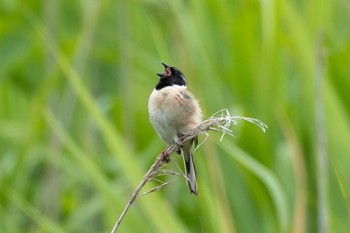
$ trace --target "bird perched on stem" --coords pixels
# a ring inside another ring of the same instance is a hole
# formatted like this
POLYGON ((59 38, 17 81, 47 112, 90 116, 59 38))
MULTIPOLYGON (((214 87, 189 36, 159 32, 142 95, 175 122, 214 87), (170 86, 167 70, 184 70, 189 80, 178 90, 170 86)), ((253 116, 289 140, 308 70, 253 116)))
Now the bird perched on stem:
POLYGON ((191 193, 198 194, 198 188, 196 178, 196 171, 192 151, 192 145, 197 143, 197 138, 184 142, 182 141, 183 135, 190 131, 201 123, 202 113, 198 102, 190 92, 187 87, 187 82, 183 73, 178 69, 162 62, 166 72, 157 74, 160 78, 155 88, 149 97, 148 108, 150 120, 157 133, 162 140, 169 145, 176 143, 180 146, 181 153, 183 157, 187 180, 188 187, 191 193))

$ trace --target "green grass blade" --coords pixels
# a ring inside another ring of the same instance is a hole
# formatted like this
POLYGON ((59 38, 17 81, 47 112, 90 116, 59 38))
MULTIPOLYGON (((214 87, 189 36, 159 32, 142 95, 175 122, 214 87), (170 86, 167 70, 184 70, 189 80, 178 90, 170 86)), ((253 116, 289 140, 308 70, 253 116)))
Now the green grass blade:
POLYGON ((223 143, 216 144, 228 153, 227 154, 235 160, 252 173, 264 183, 270 194, 276 210, 276 214, 278 221, 280 232, 288 232, 289 216, 289 211, 287 202, 285 194, 276 176, 269 170, 245 152, 233 144, 228 142, 223 143))

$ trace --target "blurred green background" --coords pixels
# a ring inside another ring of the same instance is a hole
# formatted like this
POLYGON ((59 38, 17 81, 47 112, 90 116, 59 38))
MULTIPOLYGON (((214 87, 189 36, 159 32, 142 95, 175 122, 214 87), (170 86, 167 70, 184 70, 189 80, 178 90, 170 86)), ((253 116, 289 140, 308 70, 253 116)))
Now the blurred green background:
MULTIPOLYGON (((170 185, 137 201, 131 208, 121 225, 120 232, 315 232, 348 232, 350 228, 350 28, 350 2, 345 0, 272 1, 266 0, 214 1, 156 0, 104 1, 92 0, 77 1, 65 0, 2 0, 0 7, 0 232, 110 232, 133 190, 165 145, 157 136, 148 120, 147 104, 149 96, 157 81, 156 73, 163 71, 161 61, 180 68, 187 77, 190 89, 199 100, 207 118, 224 107, 232 114, 260 118, 270 127, 265 134, 256 126, 242 122, 232 128, 236 137, 226 136, 221 143, 219 133, 213 133, 195 155, 199 186, 199 196, 190 195, 183 179, 179 177, 170 185)), ((182 159, 175 155, 180 165, 182 159)))

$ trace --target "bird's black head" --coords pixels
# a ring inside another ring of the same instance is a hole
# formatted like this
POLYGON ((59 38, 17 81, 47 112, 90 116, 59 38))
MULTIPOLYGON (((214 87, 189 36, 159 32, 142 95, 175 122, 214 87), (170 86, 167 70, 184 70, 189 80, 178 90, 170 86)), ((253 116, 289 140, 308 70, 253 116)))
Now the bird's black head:
POLYGON ((187 86, 187 84, 186 79, 184 75, 178 68, 170 66, 164 63, 162 63, 165 69, 165 72, 163 73, 159 73, 156 75, 160 76, 160 79, 157 85, 156 86, 156 90, 159 90, 165 87, 175 85, 183 86, 187 86))

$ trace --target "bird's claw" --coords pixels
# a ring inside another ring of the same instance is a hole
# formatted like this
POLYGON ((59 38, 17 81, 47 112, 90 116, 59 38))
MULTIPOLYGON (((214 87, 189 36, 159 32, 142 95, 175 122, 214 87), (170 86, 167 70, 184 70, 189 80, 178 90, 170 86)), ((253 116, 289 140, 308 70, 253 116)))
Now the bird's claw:
POLYGON ((163 150, 161 154, 161 160, 167 163, 170 162, 169 154, 165 151, 167 150, 163 150))
POLYGON ((183 145, 184 140, 185 136, 181 134, 182 135, 178 135, 178 136, 175 141, 175 142, 177 145, 178 146, 181 148, 183 145))

